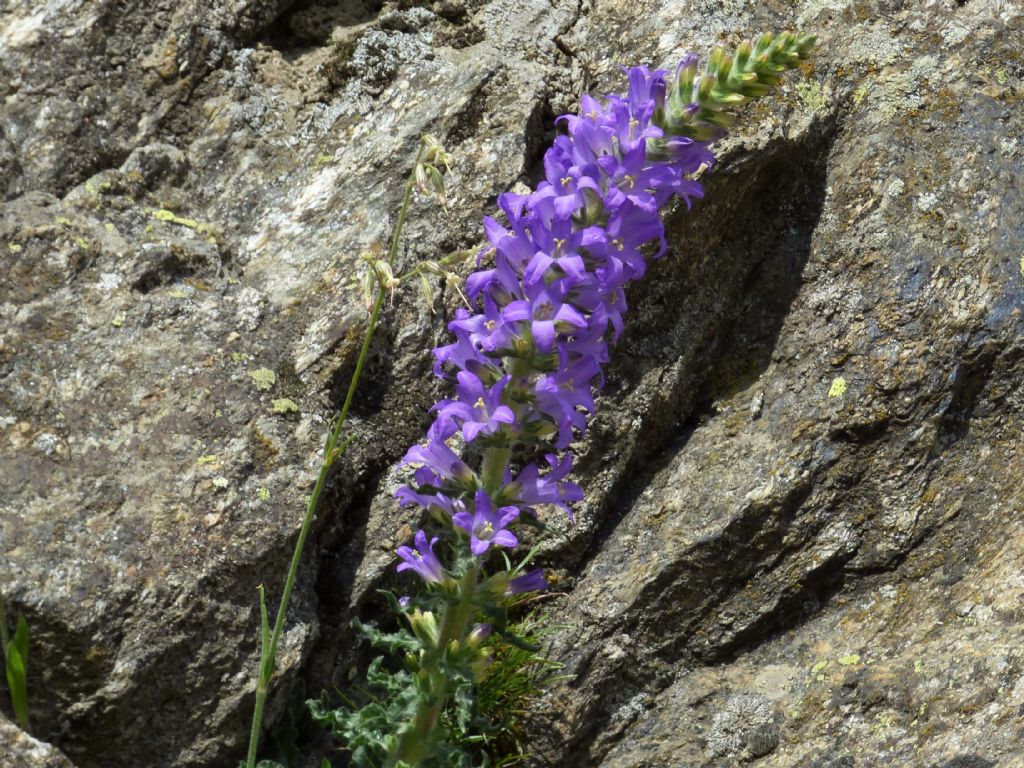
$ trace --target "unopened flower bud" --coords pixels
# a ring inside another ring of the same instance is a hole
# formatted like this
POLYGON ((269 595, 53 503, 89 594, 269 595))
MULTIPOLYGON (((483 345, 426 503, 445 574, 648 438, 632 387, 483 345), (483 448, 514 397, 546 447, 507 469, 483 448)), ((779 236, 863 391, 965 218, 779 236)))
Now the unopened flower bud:
POLYGON ((438 643, 440 635, 439 628, 436 617, 431 611, 424 612, 417 608, 407 616, 412 629, 415 635, 429 647, 436 647, 438 643))
POLYGON ((737 47, 735 54, 735 58, 734 69, 741 70, 745 68, 750 57, 751 56, 752 48, 750 41, 742 41, 737 47))
POLYGON ((707 74, 701 77, 698 87, 698 100, 702 103, 708 101, 712 91, 717 81, 716 77, 712 75, 707 74))
POLYGON ((470 670, 473 675, 475 682, 479 682, 483 677, 493 660, 490 648, 485 648, 480 651, 480 655, 469 665, 470 670))
POLYGON ((470 633, 467 639, 467 646, 473 648, 479 648, 491 634, 491 625, 486 623, 480 623, 470 633))

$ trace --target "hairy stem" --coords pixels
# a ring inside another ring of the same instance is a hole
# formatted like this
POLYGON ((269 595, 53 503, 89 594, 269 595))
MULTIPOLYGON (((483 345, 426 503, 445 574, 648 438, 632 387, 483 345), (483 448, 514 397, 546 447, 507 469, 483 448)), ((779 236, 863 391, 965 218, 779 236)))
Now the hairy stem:
MULTIPOLYGON (((441 665, 449 644, 454 640, 461 644, 466 640, 474 614, 473 600, 479 575, 479 566, 475 560, 460 580, 457 601, 449 604, 444 610, 437 647, 424 663, 428 676, 427 695, 422 697, 416 715, 402 734, 396 747, 386 764, 387 768, 393 768, 401 762, 415 766, 428 754, 434 732, 448 698, 448 680, 441 665)), ((481 480, 488 494, 495 494, 501 487, 511 451, 510 446, 490 447, 485 453, 481 470, 481 480)))
POLYGON ((448 681, 441 666, 449 645, 454 640, 462 644, 466 639, 475 612, 473 601, 478 579, 478 567, 475 563, 469 567, 459 583, 458 600, 445 608, 438 639, 438 645, 424 664, 428 671, 428 692, 421 699, 416 715, 403 733, 395 749, 386 763, 387 768, 395 768, 400 762, 415 767, 427 756, 437 724, 447 702, 448 692, 448 681))
MULTIPOLYGON (((255 768, 264 707, 269 690, 269 683, 274 671, 277 649, 284 627, 287 610, 306 541, 308 537, 323 488, 331 466, 344 452, 351 441, 351 436, 339 445, 344 427, 369 351, 386 295, 385 288, 378 279, 377 290, 359 355, 342 408, 330 432, 325 445, 322 462, 313 491, 308 500, 304 518, 293 553, 269 643, 262 649, 255 694, 255 705, 245 768, 255 768)), ((415 169, 424 150, 421 143, 411 175, 405 187, 403 198, 387 258, 388 264, 392 263, 397 253, 415 181, 415 169)))
POLYGON ((481 480, 486 491, 493 496, 504 485, 504 475, 511 451, 511 447, 492 447, 486 451, 481 469, 481 480))

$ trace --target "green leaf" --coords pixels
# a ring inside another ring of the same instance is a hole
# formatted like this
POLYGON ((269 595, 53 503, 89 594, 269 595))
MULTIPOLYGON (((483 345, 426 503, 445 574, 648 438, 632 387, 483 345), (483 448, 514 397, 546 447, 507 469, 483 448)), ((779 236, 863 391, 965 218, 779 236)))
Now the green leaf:
POLYGON ((23 615, 19 614, 13 642, 14 647, 19 653, 23 661, 27 664, 28 652, 28 636, 29 632, 27 623, 23 615))
POLYGON ((258 588, 259 599, 261 630, 261 656, 259 673, 264 683, 268 682, 273 673, 274 659, 270 657, 270 646, 271 634, 268 613, 266 605, 264 588, 261 584, 258 588))
POLYGON ((6 648, 6 676, 9 688, 12 707, 19 726, 24 730, 28 729, 29 721, 27 697, 28 626, 23 615, 19 615, 15 635, 6 648))

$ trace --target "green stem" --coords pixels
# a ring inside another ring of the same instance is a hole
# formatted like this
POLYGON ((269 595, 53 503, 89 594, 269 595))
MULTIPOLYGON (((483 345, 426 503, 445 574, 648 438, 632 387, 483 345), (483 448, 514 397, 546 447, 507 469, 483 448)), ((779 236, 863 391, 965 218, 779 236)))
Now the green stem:
POLYGON ((489 448, 485 453, 481 469, 481 480, 486 491, 493 496, 503 486, 505 473, 511 451, 509 446, 489 448))
MULTIPOLYGON (((438 646, 422 666, 428 671, 427 695, 422 697, 417 712, 410 725, 404 732, 386 764, 387 768, 394 768, 400 761, 415 767, 427 755, 437 724, 447 702, 448 682, 441 666, 448 644, 454 640, 464 643, 474 616, 473 600, 479 575, 475 559, 459 583, 459 600, 446 606, 440 629, 438 646)), ((487 493, 494 494, 501 488, 511 451, 510 446, 490 447, 485 453, 481 470, 481 480, 487 493)))
MULTIPOLYGON (((378 279, 378 288, 355 369, 351 379, 341 411, 329 434, 324 450, 324 456, 313 491, 309 498, 299 535, 295 546, 268 646, 262 649, 255 694, 255 704, 246 763, 246 768, 255 768, 264 707, 269 690, 269 683, 274 671, 277 649, 283 631, 287 610, 305 545, 314 519, 320 496, 331 466, 344 452, 352 438, 338 445, 364 367, 386 294, 378 279)), ((421 142, 414 166, 406 185, 400 210, 387 259, 390 265, 396 256, 407 214, 415 179, 415 170, 424 149, 421 142)))
POLYGON ((409 727, 405 730, 396 747, 386 763, 387 768, 395 768, 400 762, 416 767, 428 754, 434 732, 447 701, 448 691, 448 681, 442 669, 442 661, 449 645, 454 640, 464 643, 475 613, 473 601, 478 581, 478 566, 474 563, 467 570, 459 584, 459 600, 446 606, 439 634, 438 645, 423 666, 428 669, 428 693, 421 698, 418 710, 409 727))
POLYGON ((415 181, 415 173, 423 152, 423 145, 421 141, 415 160, 413 171, 408 180, 405 189, 397 223, 394 232, 387 259, 389 264, 392 265, 396 256, 400 241, 401 233, 405 223, 409 204, 415 181))

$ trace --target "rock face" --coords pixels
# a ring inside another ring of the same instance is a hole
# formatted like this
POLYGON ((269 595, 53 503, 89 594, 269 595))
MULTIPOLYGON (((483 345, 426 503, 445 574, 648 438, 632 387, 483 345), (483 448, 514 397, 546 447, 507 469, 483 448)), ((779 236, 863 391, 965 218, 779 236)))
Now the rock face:
POLYGON ((5 766, 12 768, 73 768, 73 764, 57 749, 30 736, 0 714, 0 758, 5 766))
MULTIPOLYGON (((745 112, 697 209, 670 215, 671 251, 632 295, 630 321, 579 465, 587 497, 578 519, 545 553, 565 595, 549 602, 552 620, 565 626, 552 647, 572 677, 533 715, 531 748, 537 765, 615 768, 709 766, 990 768, 1024 764, 1024 545, 1021 434, 1024 427, 1024 115, 1024 14, 1017 3, 986 0, 931 5, 808 0, 795 9, 781 3, 440 1, 432 4, 362 2, 61 2, 7 3, 0 18, 0 400, 0 591, 31 624, 30 691, 34 735, 68 757, 2 724, 2 764, 124 768, 230 766, 244 750, 257 654, 256 585, 278 592, 328 420, 349 377, 365 319, 359 285, 361 253, 386 241, 419 134, 434 132, 457 158, 447 211, 417 202, 398 268, 480 243, 479 218, 499 191, 536 180, 555 114, 571 109, 579 92, 621 89, 619 63, 669 64, 716 41, 795 25, 819 34, 821 49, 772 99, 745 112)), ((295 680, 312 690, 344 684, 355 663, 350 618, 372 617, 405 521, 392 502, 393 464, 424 429, 438 393, 429 356, 458 297, 447 290, 428 308, 413 293, 395 295, 352 424, 358 438, 333 479, 294 598, 269 719, 279 717, 295 680)))

